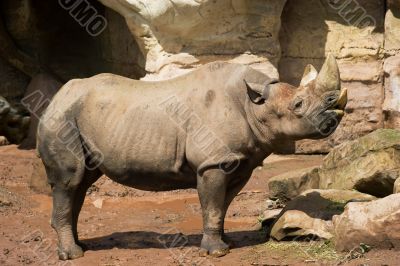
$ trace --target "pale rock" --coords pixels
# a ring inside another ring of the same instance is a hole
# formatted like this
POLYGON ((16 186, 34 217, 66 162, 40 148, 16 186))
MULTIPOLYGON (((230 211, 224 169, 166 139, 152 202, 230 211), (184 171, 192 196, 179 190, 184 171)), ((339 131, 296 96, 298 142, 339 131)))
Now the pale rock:
POLYGON ((301 196, 306 196, 310 194, 317 193, 322 197, 325 199, 338 203, 345 204, 352 201, 371 201, 376 199, 376 197, 368 194, 363 193, 353 190, 348 190, 328 189, 311 189, 302 193, 301 196))
POLYGON ((279 241, 287 239, 305 237, 315 237, 323 239, 331 239, 333 236, 331 232, 331 222, 320 219, 313 218, 301 211, 295 210, 291 210, 285 212, 275 223, 271 229, 270 236, 274 239, 279 241))
POLYGON ((270 75, 277 75, 276 66, 280 57, 280 47, 278 39, 279 34, 281 13, 286 1, 274 0, 257 0, 253 1, 239 0, 223 0, 219 1, 205 0, 201 1, 189 0, 136 1, 120 0, 100 0, 102 3, 125 17, 128 27, 138 43, 142 53, 146 57, 145 68, 149 74, 143 79, 152 80, 170 78, 194 69, 203 64, 214 60, 235 61, 241 61, 244 55, 250 55, 246 60, 245 64, 254 65, 258 69, 270 75))
POLYGON ((387 3, 388 9, 386 13, 385 20, 385 53, 389 55, 397 55, 400 51, 400 31, 398 30, 400 27, 400 3, 396 0, 388 0, 387 3))
POLYGON ((342 213, 346 204, 351 201, 369 201, 375 199, 375 197, 354 191, 338 190, 324 190, 315 189, 306 191, 288 203, 274 223, 270 232, 270 236, 277 240, 280 240, 294 238, 304 238, 309 237, 316 238, 329 239, 333 237, 332 230, 332 217, 342 213))
POLYGON ((352 202, 347 205, 343 214, 333 217, 333 223, 336 248, 341 251, 348 251, 360 246, 361 243, 376 248, 400 248, 400 194, 394 194, 387 197, 370 202, 352 202))

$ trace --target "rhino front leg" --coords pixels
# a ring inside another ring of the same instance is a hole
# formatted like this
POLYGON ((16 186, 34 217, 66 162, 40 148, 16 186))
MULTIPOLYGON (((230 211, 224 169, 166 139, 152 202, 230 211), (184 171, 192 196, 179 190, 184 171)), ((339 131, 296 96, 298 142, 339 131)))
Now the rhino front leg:
POLYGON ((208 254, 217 257, 223 256, 229 253, 229 246, 222 240, 224 220, 226 212, 225 202, 227 183, 228 182, 227 178, 220 169, 214 169, 210 170, 207 170, 203 175, 198 177, 197 186, 202 211, 203 221, 203 237, 201 243, 201 248, 204 255, 208 254))
MULTIPOLYGON (((250 173, 244 174, 238 179, 235 182, 231 182, 228 186, 225 198, 225 203, 224 208, 225 206, 225 211, 226 213, 228 209, 233 200, 246 184, 250 178, 251 172, 250 173)), ((222 236, 223 241, 227 243, 231 249, 234 245, 233 240, 228 237, 224 232, 222 236)))

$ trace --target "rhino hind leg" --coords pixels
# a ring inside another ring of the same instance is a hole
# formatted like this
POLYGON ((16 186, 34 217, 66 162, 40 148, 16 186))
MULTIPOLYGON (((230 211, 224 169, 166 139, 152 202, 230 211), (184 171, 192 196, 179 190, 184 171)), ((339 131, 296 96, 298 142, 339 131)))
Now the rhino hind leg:
POLYGON ((84 199, 84 192, 86 192, 87 183, 85 161, 82 145, 79 137, 75 137, 68 139, 68 147, 75 147, 72 149, 68 149, 66 144, 51 131, 43 130, 40 133, 41 140, 38 146, 39 153, 45 166, 49 184, 52 186, 53 207, 51 221, 51 225, 57 233, 58 237, 58 255, 61 260, 75 259, 83 256, 83 251, 76 241, 77 234, 76 229, 76 224, 80 209, 84 199))
POLYGON ((219 169, 214 169, 212 170, 207 170, 202 176, 198 177, 197 187, 202 210, 203 220, 203 237, 201 243, 201 255, 206 255, 208 254, 215 257, 225 256, 229 251, 229 246, 222 240, 224 219, 226 212, 225 204, 226 188, 226 178, 219 169))

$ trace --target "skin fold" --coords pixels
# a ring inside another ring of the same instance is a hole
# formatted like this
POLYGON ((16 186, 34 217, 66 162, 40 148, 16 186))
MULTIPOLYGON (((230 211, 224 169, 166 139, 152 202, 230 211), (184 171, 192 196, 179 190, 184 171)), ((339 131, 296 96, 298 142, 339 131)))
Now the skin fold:
POLYGON ((82 256, 83 252, 78 240, 77 221, 87 188, 103 174, 119 183, 143 190, 160 191, 189 188, 197 188, 202 210, 204 232, 201 247, 204 252, 214 256, 223 256, 229 252, 229 247, 224 241, 223 231, 225 214, 232 200, 248 181, 254 168, 261 164, 264 158, 299 139, 326 137, 334 131, 341 120, 347 100, 346 90, 341 90, 339 73, 334 56, 329 56, 319 74, 312 66, 307 66, 299 88, 271 79, 266 75, 246 66, 220 62, 210 63, 190 73, 170 80, 155 82, 136 81, 110 74, 102 74, 91 78, 70 81, 56 94, 42 118, 38 127, 37 148, 46 170, 53 192, 53 212, 51 224, 57 232, 59 240, 59 258, 65 260, 82 256))

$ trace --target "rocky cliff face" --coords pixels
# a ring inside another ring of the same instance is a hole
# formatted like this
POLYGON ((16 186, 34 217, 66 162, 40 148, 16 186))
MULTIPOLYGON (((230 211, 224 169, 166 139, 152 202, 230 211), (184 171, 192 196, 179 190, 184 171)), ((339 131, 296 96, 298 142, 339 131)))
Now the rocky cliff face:
MULTIPOLYGON (((84 28, 85 9, 76 12, 61 6, 71 1, 61 1, 45 5, 33 0, 5 1, 1 3, 0 13, 3 19, 5 30, 18 49, 30 57, 34 63, 45 66, 64 80, 92 75, 101 72, 111 72, 134 78, 157 80, 173 77, 192 70, 205 63, 217 60, 225 60, 249 65, 273 77, 279 76, 281 80, 297 85, 305 65, 311 63, 320 68, 327 53, 332 52, 339 60, 343 85, 349 89, 349 101, 345 118, 336 132, 328 140, 297 142, 296 151, 306 153, 327 152, 334 146, 346 140, 353 139, 381 127, 399 127, 400 120, 400 3, 394 0, 286 0, 170 0, 150 1, 122 0, 76 1, 76 8, 86 2, 107 20, 107 28, 97 36, 90 36, 84 28), (80 14, 80 22, 74 14, 80 14)), ((4 55, 6 50, 0 44, 0 78, 4 85, 0 89, 1 96, 21 98, 31 75, 11 58, 4 55)))
POLYGON ((218 60, 227 60, 252 65, 256 68, 271 75, 278 76, 276 67, 280 57, 280 45, 278 40, 280 25, 280 18, 285 2, 281 0, 222 0, 218 1, 210 0, 201 0, 171 1, 167 0, 153 1, 99 0, 104 4, 124 16, 130 30, 135 37, 146 59, 146 70, 148 74, 145 79, 162 79, 172 77, 187 71, 207 62, 218 60))

